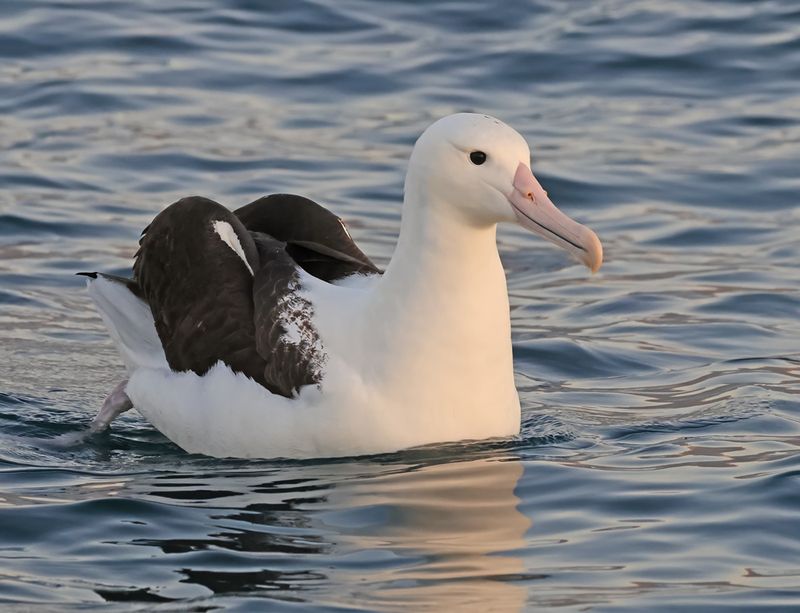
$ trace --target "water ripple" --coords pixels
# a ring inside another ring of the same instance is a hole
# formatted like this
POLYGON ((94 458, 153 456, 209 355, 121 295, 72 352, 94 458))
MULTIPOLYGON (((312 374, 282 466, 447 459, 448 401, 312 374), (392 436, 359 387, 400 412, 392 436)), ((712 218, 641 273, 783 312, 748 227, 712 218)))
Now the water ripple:
POLYGON ((43 2, 0 5, 0 361, 0 525, 14 527, 0 535, 0 603, 16 608, 161 608, 443 610, 561 608, 607 610, 795 609, 798 605, 800 420, 798 192, 800 10, 789 0, 761 3, 736 1, 562 3, 554 0, 412 3, 225 0, 219 3, 85 0, 43 2), (384 266, 394 249, 407 153, 420 131, 436 117, 460 110, 490 111, 517 127, 533 145, 533 167, 558 206, 599 231, 606 250, 605 268, 592 278, 557 251, 519 230, 502 228, 499 239, 510 291, 516 376, 523 405, 523 432, 513 439, 440 445, 369 458, 306 462, 218 460, 185 454, 135 414, 124 415, 109 434, 84 437, 92 413, 124 373, 75 272, 90 268, 126 274, 139 233, 157 211, 185 194, 206 194, 234 208, 268 192, 299 192, 321 201, 346 218, 362 248, 384 266))

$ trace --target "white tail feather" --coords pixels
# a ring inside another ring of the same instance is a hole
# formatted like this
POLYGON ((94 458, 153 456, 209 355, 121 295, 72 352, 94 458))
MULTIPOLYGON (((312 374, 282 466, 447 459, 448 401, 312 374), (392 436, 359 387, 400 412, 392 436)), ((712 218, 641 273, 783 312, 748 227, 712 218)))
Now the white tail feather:
POLYGON ((90 296, 94 302, 124 362, 131 373, 139 368, 168 368, 164 351, 154 325, 152 314, 149 305, 137 297, 122 283, 98 275, 97 279, 89 279, 87 285, 90 296))

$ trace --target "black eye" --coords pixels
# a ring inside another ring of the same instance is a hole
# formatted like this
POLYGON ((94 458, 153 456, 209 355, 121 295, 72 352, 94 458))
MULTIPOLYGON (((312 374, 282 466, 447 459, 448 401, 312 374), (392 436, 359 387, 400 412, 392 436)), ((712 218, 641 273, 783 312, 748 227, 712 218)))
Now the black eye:
POLYGON ((476 165, 482 165, 486 161, 487 157, 486 153, 479 151, 472 151, 469 156, 472 163, 476 165))

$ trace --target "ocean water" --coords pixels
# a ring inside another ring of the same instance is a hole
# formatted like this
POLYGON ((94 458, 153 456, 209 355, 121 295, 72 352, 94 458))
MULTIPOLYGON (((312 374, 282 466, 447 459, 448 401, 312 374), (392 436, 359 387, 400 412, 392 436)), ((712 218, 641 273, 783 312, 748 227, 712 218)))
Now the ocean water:
POLYGON ((0 608, 7 610, 341 610, 788 611, 800 609, 800 6, 793 0, 642 0, 442 2, 136 0, 6 0, 0 3, 0 608), (62 441, 82 431, 124 370, 75 271, 128 272, 139 232, 158 211, 181 196, 202 193, 233 208, 265 193, 296 192, 316 199, 346 218, 359 245, 382 266, 390 259, 397 233, 406 160, 417 134, 441 115, 463 110, 493 113, 516 128, 533 144, 533 168, 557 205, 598 232, 605 245, 607 264, 594 277, 543 241, 514 228, 502 228, 498 241, 508 274, 517 380, 523 405, 523 433, 513 440, 437 446, 378 457, 303 462, 218 460, 185 454, 131 411, 108 432, 75 446, 62 441))

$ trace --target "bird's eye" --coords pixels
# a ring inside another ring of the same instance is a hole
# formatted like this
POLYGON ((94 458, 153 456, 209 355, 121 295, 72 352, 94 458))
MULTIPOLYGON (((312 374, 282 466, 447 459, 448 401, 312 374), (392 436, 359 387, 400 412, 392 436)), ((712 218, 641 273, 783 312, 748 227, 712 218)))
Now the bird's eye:
POLYGON ((486 161, 487 157, 486 153, 482 151, 472 151, 469 156, 472 163, 476 165, 482 165, 486 161))

